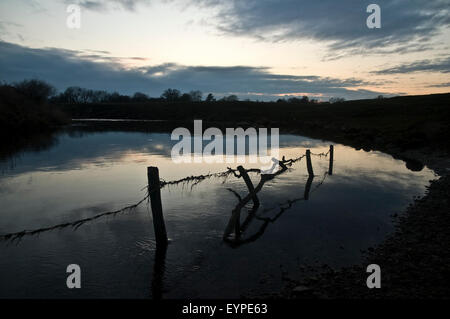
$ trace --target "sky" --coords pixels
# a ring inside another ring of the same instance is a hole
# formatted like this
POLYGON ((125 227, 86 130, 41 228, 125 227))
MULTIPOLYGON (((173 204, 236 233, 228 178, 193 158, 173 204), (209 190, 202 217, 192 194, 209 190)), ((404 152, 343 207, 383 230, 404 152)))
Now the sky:
POLYGON ((450 92, 450 0, 312 0, 109 0, 1 0, 0 5, 0 80, 8 83, 30 78, 43 79, 62 91, 71 86, 76 86, 132 94, 137 91, 158 97, 167 88, 176 88, 184 92, 195 90, 220 96, 234 94, 242 99, 261 100, 275 100, 281 97, 306 96, 325 101, 332 97, 351 99, 373 98, 379 96, 426 94, 450 92), (366 8, 373 3, 379 5, 381 12, 381 28, 368 28, 366 21, 371 14, 366 8), (67 7, 74 4, 80 8, 80 28, 69 28, 66 21, 72 16, 67 7))

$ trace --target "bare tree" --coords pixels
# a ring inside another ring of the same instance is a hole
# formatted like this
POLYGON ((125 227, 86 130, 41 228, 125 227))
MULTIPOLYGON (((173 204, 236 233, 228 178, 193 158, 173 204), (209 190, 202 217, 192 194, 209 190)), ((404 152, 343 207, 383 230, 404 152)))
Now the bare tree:
POLYGON ((191 101, 194 102, 200 102, 202 101, 202 97, 203 95, 201 91, 197 90, 192 90, 194 91, 190 91, 189 95, 191 96, 191 101))
POLYGON ((235 95, 228 95, 230 96, 225 96, 220 100, 222 101, 231 102, 235 102, 239 101, 238 97, 235 95))
POLYGON ((49 97, 56 93, 56 89, 49 84, 43 81, 35 79, 29 80, 24 80, 13 85, 19 92, 31 99, 39 103, 43 103, 47 101, 49 97))
POLYGON ((165 90, 161 96, 161 97, 167 101, 172 102, 176 101, 180 99, 181 94, 180 90, 168 88, 170 89, 165 90))
POLYGON ((145 94, 140 92, 136 92, 133 96, 132 99, 133 101, 138 102, 144 102, 148 101, 149 98, 148 95, 145 94))
POLYGON ((215 102, 216 100, 213 94, 211 93, 209 93, 205 101, 208 102, 215 102))
POLYGON ((335 97, 331 97, 333 98, 330 98, 329 102, 332 104, 337 103, 341 103, 345 101, 345 98, 335 97))

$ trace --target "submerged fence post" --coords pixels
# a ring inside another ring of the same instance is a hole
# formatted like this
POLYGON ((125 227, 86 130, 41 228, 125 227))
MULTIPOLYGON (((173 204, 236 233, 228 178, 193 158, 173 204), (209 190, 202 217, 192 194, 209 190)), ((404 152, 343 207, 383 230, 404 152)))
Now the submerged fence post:
POLYGON ((330 145, 330 152, 329 169, 328 174, 331 175, 333 174, 333 168, 334 152, 334 146, 332 145, 330 145))
POLYGON ((313 175, 310 175, 308 178, 307 182, 305 186, 304 197, 305 200, 309 200, 309 196, 311 187, 314 177, 313 175))
POLYGON ((308 173, 310 176, 314 176, 314 174, 312 166, 311 158, 311 154, 310 150, 306 150, 307 167, 308 173))
POLYGON ((163 293, 163 283, 165 268, 165 264, 166 256, 168 245, 157 244, 155 254, 154 260, 153 275, 151 287, 152 289, 152 299, 157 300, 161 300, 163 293))
POLYGON ((148 179, 148 190, 150 194, 151 205, 153 220, 154 229, 156 240, 157 245, 163 244, 167 244, 167 236, 163 214, 162 207, 160 187, 159 171, 157 167, 148 167, 147 171, 148 179))
POLYGON ((253 194, 252 199, 255 205, 258 206, 259 206, 259 200, 255 192, 254 191, 254 187, 252 182, 248 175, 247 171, 242 167, 244 166, 238 166, 237 168, 240 174, 243 178, 248 188, 250 193, 254 193, 254 196, 253 194))

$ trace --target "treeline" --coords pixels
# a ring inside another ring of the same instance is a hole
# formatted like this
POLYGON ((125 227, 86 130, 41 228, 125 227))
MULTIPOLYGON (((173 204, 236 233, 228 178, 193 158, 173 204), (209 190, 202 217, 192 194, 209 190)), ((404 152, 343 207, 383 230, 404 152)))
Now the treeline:
MULTIPOLYGON (((315 104, 319 103, 319 101, 315 99, 309 99, 309 97, 307 96, 302 96, 301 98, 293 97, 286 99, 279 99, 278 98, 277 103, 284 103, 303 104, 315 104)), ((346 99, 341 99, 339 102, 342 102, 346 99)), ((337 102, 338 102, 338 101, 334 101, 337 102)))
POLYGON ((147 95, 140 92, 136 92, 133 96, 123 95, 117 92, 111 93, 101 90, 95 90, 87 89, 79 87, 69 87, 63 92, 53 96, 49 99, 50 103, 59 104, 81 104, 104 103, 118 103, 139 102, 143 102, 158 101, 162 99, 156 98, 151 98, 147 95))
MULTIPOLYGON (((184 102, 188 103, 195 102, 213 102, 217 101, 213 94, 211 92, 203 101, 203 95, 202 91, 194 90, 187 93, 182 93, 179 90, 170 88, 164 91, 159 98, 150 97, 146 94, 141 92, 137 92, 130 96, 120 94, 117 92, 110 93, 103 90, 95 90, 78 87, 68 87, 65 91, 53 96, 48 100, 52 103, 61 104, 86 104, 109 103, 135 103, 158 102, 184 102)), ((235 95, 231 95, 220 98, 218 101, 234 102, 239 101, 238 97, 235 95)))
MULTIPOLYGON (((27 80, 17 83, 9 84, 14 87, 23 94, 33 100, 40 103, 47 101, 52 104, 83 104, 124 103, 170 102, 194 103, 203 102, 240 102, 239 98, 235 95, 224 96, 218 99, 210 92, 204 99, 202 92, 198 90, 182 93, 179 89, 168 88, 158 97, 153 97, 141 92, 137 92, 132 95, 124 95, 117 92, 110 93, 104 90, 95 90, 74 86, 68 87, 65 91, 58 93, 54 87, 43 81, 34 79, 27 80)), ((301 97, 292 97, 280 98, 275 102, 280 103, 303 104, 303 105, 324 103, 315 99, 311 99, 306 95, 301 97)), ((331 98, 328 102, 332 104, 345 102, 345 98, 331 98)), ((251 100, 247 99, 243 102, 251 102, 251 100)))
MULTIPOLYGON (((183 102, 187 103, 208 102, 239 102, 239 98, 235 95, 230 95, 217 99, 211 92, 204 99, 202 91, 194 90, 189 92, 183 93, 179 90, 170 88, 166 90, 157 98, 151 97, 146 94, 141 92, 137 92, 130 96, 120 94, 116 92, 112 93, 102 90, 94 90, 78 87, 68 87, 65 91, 50 98, 50 103, 65 104, 87 104, 110 103, 134 103, 157 102, 183 102)), ((276 103, 310 104, 317 104, 320 102, 315 99, 310 99, 307 95, 300 98, 296 97, 278 99, 276 103)), ((329 103, 338 103, 346 101, 342 98, 332 98, 329 103)), ((247 98, 244 102, 251 102, 247 98)))

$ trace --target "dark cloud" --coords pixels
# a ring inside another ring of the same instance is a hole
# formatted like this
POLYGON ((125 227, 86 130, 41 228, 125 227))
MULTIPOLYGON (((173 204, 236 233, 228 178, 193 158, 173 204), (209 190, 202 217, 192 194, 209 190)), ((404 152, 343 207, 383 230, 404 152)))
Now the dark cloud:
POLYGON ((242 98, 247 98, 263 100, 272 100, 283 94, 292 95, 303 93, 320 97, 326 100, 332 96, 338 96, 350 99, 369 98, 377 96, 379 92, 357 89, 357 87, 377 84, 357 79, 339 79, 307 75, 303 76, 272 74, 268 68, 264 67, 235 66, 231 67, 211 66, 186 66, 170 63, 154 66, 126 69, 114 58, 109 59, 103 55, 91 54, 81 51, 54 48, 34 49, 6 42, 0 42, 0 79, 9 82, 19 81, 25 78, 39 78, 49 82, 61 90, 69 86, 76 86, 113 91, 129 94, 139 91, 147 93, 153 96, 159 96, 163 90, 170 87, 177 88, 183 91, 198 89, 206 93, 212 92, 218 95, 235 94, 242 98))
POLYGON ((226 1, 214 0, 187 0, 190 4, 202 7, 215 8, 219 11, 210 21, 220 30, 226 34, 249 36, 262 40, 277 41, 304 39, 310 39, 327 43, 331 50, 330 57, 346 54, 389 53, 402 53, 430 49, 423 44, 430 41, 433 36, 439 33, 442 27, 449 26, 450 22, 449 5, 448 0, 380 0, 376 1, 346 0, 317 0, 309 1, 287 0, 230 0, 226 1), (381 15, 382 25, 381 29, 368 29, 365 22, 370 14, 366 12, 367 6, 372 3, 377 3, 381 8, 381 15))
POLYGON ((371 73, 379 75, 394 74, 401 74, 419 72, 431 72, 450 73, 450 57, 447 58, 428 60, 417 61, 412 63, 407 63, 396 66, 375 71, 371 73))
POLYGON ((445 88, 449 87, 450 89, 450 82, 446 82, 448 83, 442 83, 429 85, 426 87, 433 88, 445 88))

